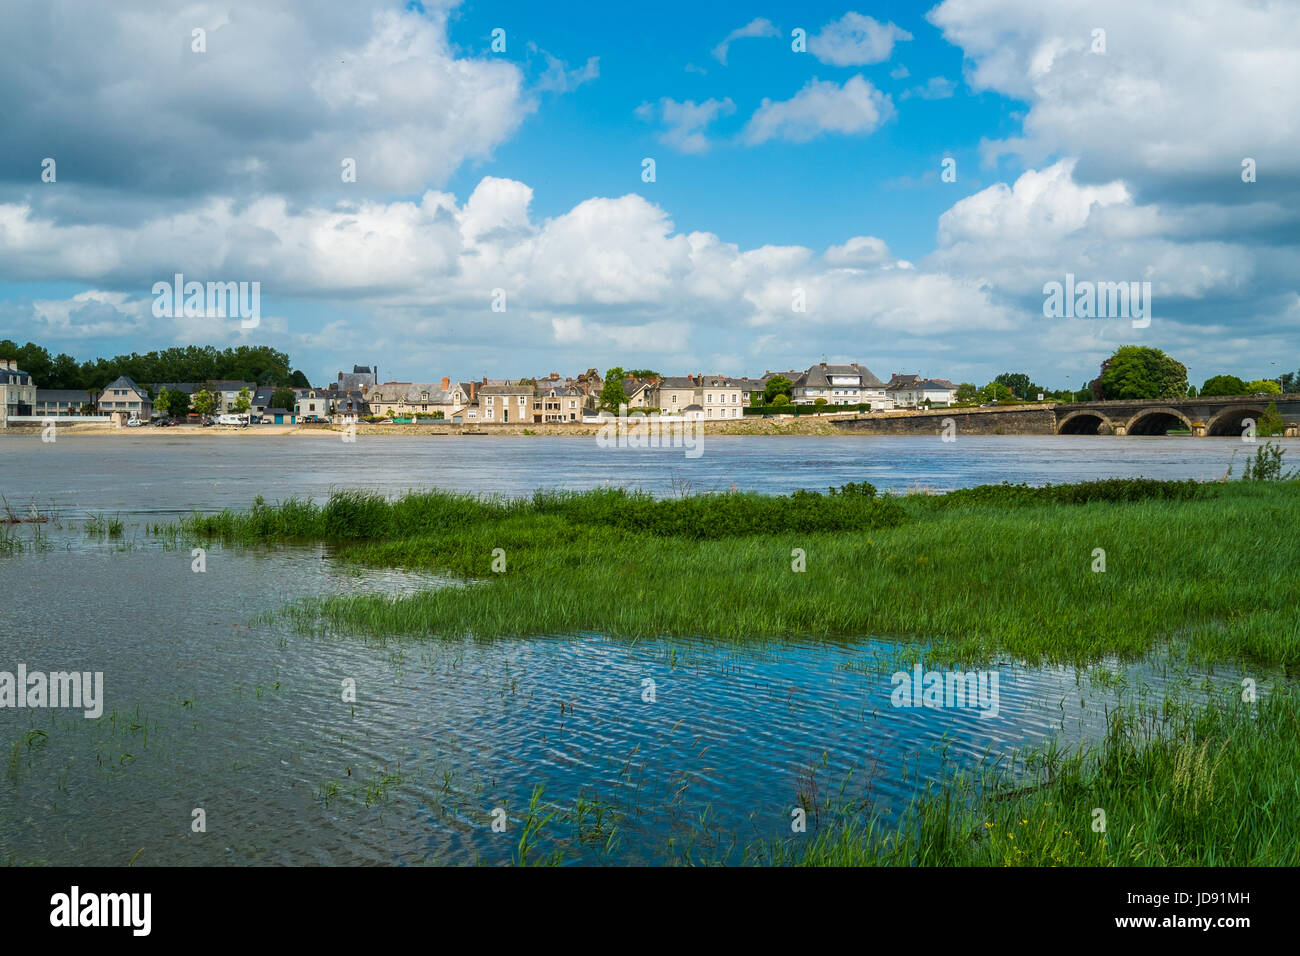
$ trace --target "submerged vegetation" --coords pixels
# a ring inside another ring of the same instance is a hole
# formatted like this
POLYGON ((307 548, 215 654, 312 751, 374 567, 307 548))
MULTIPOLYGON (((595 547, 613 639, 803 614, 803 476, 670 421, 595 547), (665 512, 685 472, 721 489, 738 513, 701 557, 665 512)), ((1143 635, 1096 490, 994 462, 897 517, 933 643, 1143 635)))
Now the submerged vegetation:
POLYGON ((435 570, 476 582, 474 587, 445 587, 405 596, 339 596, 297 604, 288 611, 300 627, 366 634, 477 638, 598 632, 626 638, 699 636, 741 642, 767 639, 877 637, 928 642, 930 660, 978 661, 1009 653, 1022 659, 1088 663, 1108 653, 1132 660, 1162 642, 1183 642, 1199 660, 1240 659, 1290 667, 1300 662, 1300 579, 1290 570, 1300 562, 1300 539, 1288 532, 1300 517, 1300 483, 1285 481, 1207 483, 1119 479, 1053 487, 987 486, 939 495, 879 495, 869 484, 778 497, 736 492, 663 499, 626 491, 542 492, 522 501, 419 491, 392 501, 362 492, 338 492, 323 504, 297 500, 187 519, 186 534, 235 542, 324 541, 344 560, 379 566, 435 570))

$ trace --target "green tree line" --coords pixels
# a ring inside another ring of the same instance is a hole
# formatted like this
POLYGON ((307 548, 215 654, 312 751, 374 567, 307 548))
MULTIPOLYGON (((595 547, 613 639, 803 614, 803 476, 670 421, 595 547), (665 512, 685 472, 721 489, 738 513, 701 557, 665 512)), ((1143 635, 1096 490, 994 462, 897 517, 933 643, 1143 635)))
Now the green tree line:
POLYGON ((16 359, 19 367, 30 374, 38 388, 99 390, 123 374, 142 385, 169 382, 205 382, 211 380, 237 380, 254 382, 260 386, 310 387, 302 371, 292 371, 288 354, 266 346, 239 346, 220 350, 212 346, 185 346, 79 362, 67 352, 52 356, 46 348, 31 342, 21 346, 9 339, 0 340, 0 357, 16 359))

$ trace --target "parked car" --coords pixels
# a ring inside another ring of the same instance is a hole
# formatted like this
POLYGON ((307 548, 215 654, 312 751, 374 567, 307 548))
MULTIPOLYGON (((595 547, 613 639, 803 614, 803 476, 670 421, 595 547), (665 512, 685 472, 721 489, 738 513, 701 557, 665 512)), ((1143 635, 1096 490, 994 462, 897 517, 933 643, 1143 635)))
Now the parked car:
POLYGON ((301 420, 303 423, 314 424, 324 424, 329 423, 327 419, 323 417, 315 415, 310 415, 302 418, 301 420))

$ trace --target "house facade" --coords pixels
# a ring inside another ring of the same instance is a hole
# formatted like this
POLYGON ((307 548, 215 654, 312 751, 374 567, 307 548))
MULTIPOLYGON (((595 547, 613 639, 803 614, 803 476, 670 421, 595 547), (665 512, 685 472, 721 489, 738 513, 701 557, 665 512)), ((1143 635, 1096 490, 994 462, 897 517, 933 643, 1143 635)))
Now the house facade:
POLYGON ((581 422, 586 396, 582 389, 575 386, 564 386, 545 384, 535 387, 534 421, 552 423, 581 422))
POLYGON ((416 383, 394 382, 381 383, 367 393, 367 401, 373 414, 387 416, 433 415, 440 412, 444 418, 449 420, 468 402, 468 397, 460 383, 452 383, 449 378, 445 378, 439 383, 416 383))
POLYGON ((915 389, 918 404, 942 405, 946 406, 953 404, 956 400, 957 387, 950 381, 943 379, 927 379, 918 383, 915 389))
POLYGON ((477 391, 480 404, 480 423, 491 424, 533 423, 536 403, 535 385, 529 384, 512 385, 507 384, 490 384, 481 386, 477 391))
POLYGON ((33 415, 41 417, 63 417, 87 414, 87 410, 94 405, 91 392, 82 390, 43 389, 36 388, 33 415))
POLYGON ((236 414, 234 406, 242 390, 248 389, 250 400, 257 387, 255 382, 232 380, 214 380, 206 383, 205 390, 214 397, 214 405, 210 414, 236 414))
POLYGON ((120 376, 101 391, 98 400, 98 406, 101 412, 112 417, 117 424, 123 424, 133 417, 146 422, 153 416, 153 403, 146 390, 135 383, 127 376, 120 376))
POLYGON ((29 373, 18 368, 16 358, 0 359, 0 427, 7 427, 9 417, 32 415, 36 400, 36 387, 29 373))
POLYGON ((738 419, 743 417, 743 389, 725 376, 708 376, 701 374, 693 376, 664 377, 651 390, 648 401, 649 407, 656 407, 664 414, 679 414, 708 421, 726 419, 738 419))
POLYGON ((291 411, 296 417, 317 417, 327 419, 332 416, 332 403, 334 398, 329 390, 321 388, 293 389, 295 397, 294 407, 291 411))
POLYGON ((809 368, 795 379, 791 394, 791 401, 796 404, 816 404, 822 399, 826 405, 849 405, 870 404, 875 408, 885 405, 888 397, 885 385, 866 367, 857 363, 842 365, 820 363, 809 368))

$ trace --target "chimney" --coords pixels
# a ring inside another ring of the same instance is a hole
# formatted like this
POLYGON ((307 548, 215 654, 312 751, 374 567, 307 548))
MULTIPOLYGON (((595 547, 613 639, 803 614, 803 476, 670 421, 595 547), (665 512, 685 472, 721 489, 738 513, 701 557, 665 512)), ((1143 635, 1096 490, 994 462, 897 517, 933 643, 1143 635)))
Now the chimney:
POLYGON ((343 376, 343 372, 340 370, 338 373, 338 381, 342 382, 343 376))
POLYGON ((450 381, 449 377, 444 376, 441 381, 441 389, 446 392, 449 389, 450 381))
POLYGON ((469 384, 469 398, 472 402, 476 397, 477 387, 477 383, 472 380, 469 384))

